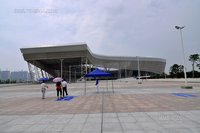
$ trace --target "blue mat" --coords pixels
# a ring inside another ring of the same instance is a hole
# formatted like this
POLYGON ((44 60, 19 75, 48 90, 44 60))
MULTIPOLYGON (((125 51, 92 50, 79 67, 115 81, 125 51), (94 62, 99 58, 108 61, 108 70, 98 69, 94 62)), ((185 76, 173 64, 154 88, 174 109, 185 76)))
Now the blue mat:
POLYGON ((65 96, 65 97, 55 100, 58 101, 69 101, 73 99, 74 98, 76 97, 74 96, 65 96))
POLYGON ((181 97, 198 97, 192 94, 180 93, 172 93, 173 95, 181 97))

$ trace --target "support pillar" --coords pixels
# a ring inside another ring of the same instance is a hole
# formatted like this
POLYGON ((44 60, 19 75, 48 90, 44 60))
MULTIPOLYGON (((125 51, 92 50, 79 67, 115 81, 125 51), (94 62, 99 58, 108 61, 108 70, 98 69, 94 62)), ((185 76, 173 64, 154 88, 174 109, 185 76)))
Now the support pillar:
POLYGON ((137 59, 138 69, 138 84, 142 84, 142 83, 140 79, 140 70, 139 57, 137 55, 137 59))
POLYGON ((85 74, 89 73, 87 71, 87 66, 88 62, 86 57, 85 59, 86 59, 85 63, 86 67, 85 65, 85 71, 86 73, 85 74))
POLYGON ((31 64, 27 62, 28 67, 31 80, 32 81, 34 81, 34 77, 33 72, 31 68, 31 64))
POLYGON ((44 77, 43 71, 44 70, 40 69, 42 76, 43 79, 44 77))
POLYGON ((61 69, 60 76, 62 79, 63 71, 63 60, 65 59, 60 59, 61 65, 61 69))
POLYGON ((71 66, 69 66, 69 83, 71 83, 71 66))

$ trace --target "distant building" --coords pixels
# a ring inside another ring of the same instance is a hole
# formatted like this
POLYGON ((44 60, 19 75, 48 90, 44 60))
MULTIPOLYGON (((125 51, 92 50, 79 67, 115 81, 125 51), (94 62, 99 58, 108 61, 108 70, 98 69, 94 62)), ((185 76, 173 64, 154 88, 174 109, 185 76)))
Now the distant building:
POLYGON ((12 71, 14 72, 6 71, 0 71, 0 80, 4 80, 2 81, 8 80, 20 82, 28 81, 26 80, 30 81, 30 73, 29 75, 28 71, 12 71))
POLYGON ((30 79, 29 73, 26 71, 15 71, 11 72, 11 79, 10 77, 11 80, 22 81, 26 81, 30 79))
POLYGON ((6 80, 10 79, 10 71, 0 71, 0 80, 6 80))

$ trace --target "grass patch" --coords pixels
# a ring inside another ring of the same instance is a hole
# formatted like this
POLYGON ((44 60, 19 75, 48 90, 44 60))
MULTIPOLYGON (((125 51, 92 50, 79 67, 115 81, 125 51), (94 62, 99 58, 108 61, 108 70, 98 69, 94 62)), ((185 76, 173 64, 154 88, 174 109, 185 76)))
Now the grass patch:
POLYGON ((182 89, 193 89, 193 87, 191 86, 181 86, 182 89))

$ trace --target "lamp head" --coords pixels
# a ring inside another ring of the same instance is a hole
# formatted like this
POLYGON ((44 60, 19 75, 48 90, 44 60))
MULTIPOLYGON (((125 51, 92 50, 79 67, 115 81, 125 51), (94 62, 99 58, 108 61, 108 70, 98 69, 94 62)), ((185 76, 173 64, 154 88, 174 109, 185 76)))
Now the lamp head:
POLYGON ((186 26, 182 26, 182 27, 179 28, 182 29, 186 26))
POLYGON ((179 26, 175 26, 176 29, 180 29, 180 27, 179 26))
POLYGON ((182 29, 186 26, 179 27, 181 26, 175 26, 176 29, 182 29))

